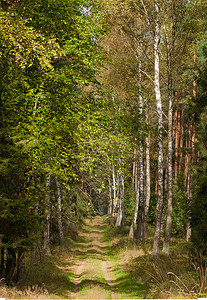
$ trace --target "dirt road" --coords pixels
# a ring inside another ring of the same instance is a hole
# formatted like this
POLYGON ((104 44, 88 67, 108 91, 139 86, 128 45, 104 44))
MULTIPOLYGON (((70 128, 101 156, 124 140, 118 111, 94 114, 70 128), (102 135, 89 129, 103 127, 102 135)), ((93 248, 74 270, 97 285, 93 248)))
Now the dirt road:
POLYGON ((71 299, 119 299, 115 289, 115 279, 113 273, 113 266, 107 253, 107 246, 103 242, 102 234, 104 226, 102 218, 100 216, 96 216, 96 217, 86 220, 81 233, 80 234, 82 239, 85 241, 77 253, 75 258, 76 262, 73 267, 73 271, 75 275, 74 282, 74 291, 67 297, 71 299))

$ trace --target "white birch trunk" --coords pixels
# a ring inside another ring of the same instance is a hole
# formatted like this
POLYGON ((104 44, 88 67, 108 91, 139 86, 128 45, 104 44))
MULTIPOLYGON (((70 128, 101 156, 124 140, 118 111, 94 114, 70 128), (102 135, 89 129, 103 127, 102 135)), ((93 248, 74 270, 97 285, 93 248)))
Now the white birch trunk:
MULTIPOLYGON (((146 149, 146 194, 144 215, 143 230, 143 238, 146 239, 147 239, 147 218, 149 210, 150 198, 150 183, 151 185, 150 176, 150 134, 148 134, 145 139, 146 149)), ((148 109, 146 106, 145 111, 146 121, 149 126, 149 120, 148 109)))
POLYGON ((112 215, 113 209, 113 200, 112 193, 111 182, 110 178, 108 178, 109 188, 109 202, 108 211, 108 215, 112 215))
MULTIPOLYGON (((157 203, 156 210, 155 227, 154 240, 152 254, 153 258, 158 258, 160 254, 160 248, 161 228, 162 213, 163 203, 163 146, 162 131, 163 127, 162 122, 162 108, 160 88, 159 69, 160 69, 159 62, 159 55, 158 48, 160 36, 160 31, 158 17, 156 15, 155 19, 154 43, 154 83, 155 93, 157 108, 158 130, 158 184, 157 203)), ((155 11, 157 15, 159 12, 157 1, 155 1, 155 11)))
POLYGON ((50 194, 50 189, 51 179, 51 175, 47 175, 49 176, 46 176, 46 208, 45 213, 46 217, 46 221, 44 233, 44 251, 46 255, 51 255, 50 242, 50 228, 51 214, 50 209, 51 211, 50 194))
MULTIPOLYGON (((139 204, 137 224, 137 241, 139 242, 141 241, 142 227, 143 223, 144 203, 144 161, 143 154, 144 156, 143 149, 143 135, 142 131, 139 131, 139 156, 138 160, 139 166, 139 204)), ((141 116, 143 112, 143 99, 141 93, 141 60, 139 63, 138 75, 139 79, 139 110, 141 116)), ((140 58, 140 49, 138 49, 139 55, 140 58)))
MULTIPOLYGON (((120 197, 119 202, 119 208, 118 212, 115 227, 120 226, 124 227, 124 196, 124 175, 122 171, 121 170, 119 177, 119 193, 120 197)), ((122 162, 120 158, 119 161, 119 166, 122 167, 122 162)))
POLYGON ((64 245, 64 235, 62 221, 62 202, 61 191, 61 187, 58 179, 56 177, 55 182, 56 180, 57 196, 57 213, 58 223, 59 239, 59 243, 61 246, 64 245))
POLYGON ((113 163, 112 167, 112 171, 113 185, 113 207, 112 214, 114 217, 115 210, 117 206, 117 185, 116 181, 115 168, 113 163))
POLYGON ((132 238, 133 240, 135 233, 135 228, 137 220, 139 205, 139 181, 137 184, 138 187, 136 193, 136 200, 134 214, 132 222, 129 233, 129 238, 132 238))

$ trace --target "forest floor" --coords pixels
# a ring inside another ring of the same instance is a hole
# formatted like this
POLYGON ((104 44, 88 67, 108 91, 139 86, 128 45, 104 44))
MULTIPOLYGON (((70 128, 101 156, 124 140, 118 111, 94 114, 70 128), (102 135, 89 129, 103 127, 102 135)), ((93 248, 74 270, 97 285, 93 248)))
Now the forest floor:
POLYGON ((66 235, 65 247, 54 246, 51 257, 46 257, 44 263, 31 264, 29 255, 25 263, 25 275, 24 284, 9 289, 0 285, 0 297, 8 299, 145 299, 155 298, 165 299, 169 298, 173 299, 184 298, 190 299, 207 296, 206 291, 206 273, 201 283, 202 277, 194 271, 187 252, 186 243, 183 239, 172 239, 171 253, 168 257, 161 255, 160 259, 156 261, 152 260, 150 255, 153 242, 153 237, 149 235, 147 243, 136 244, 136 242, 127 238, 127 233, 118 228, 114 228, 113 221, 110 217, 104 217, 97 216, 87 218, 82 225, 78 233, 74 232, 73 240, 70 234, 66 235), (199 295, 198 290, 202 285, 203 290, 199 295))

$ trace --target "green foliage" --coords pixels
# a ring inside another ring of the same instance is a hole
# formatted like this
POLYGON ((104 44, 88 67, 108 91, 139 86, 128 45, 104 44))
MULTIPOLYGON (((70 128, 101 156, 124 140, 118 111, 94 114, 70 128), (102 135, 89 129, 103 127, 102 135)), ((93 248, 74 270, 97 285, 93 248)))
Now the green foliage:
MULTIPOLYGON (((199 132, 198 137, 199 144, 197 146, 198 150, 201 154, 201 157, 194 171, 194 186, 192 206, 191 224, 192 228, 192 241, 196 251, 207 257, 207 252, 206 248, 207 240, 207 230, 206 226, 207 212, 207 188, 206 184, 207 178, 207 139, 206 135, 207 127, 207 87, 207 70, 206 64, 200 69, 200 73, 198 79, 198 98, 194 101, 195 109, 197 115, 199 132)), ((207 53, 206 44, 201 43, 201 47, 203 56, 203 61, 207 62, 207 53)))
MULTIPOLYGON (((95 69, 101 62, 99 47, 95 45, 94 40, 102 30, 102 19, 93 13, 87 14, 83 13, 82 7, 87 4, 85 0, 75 1, 65 0, 55 1, 51 0, 45 1, 38 1, 22 1, 18 4, 4 5, 0 8, 1 37, 0 48, 0 61, 1 65, 0 76, 0 124, 1 128, 0 137, 0 177, 1 185, 0 192, 1 202, 0 209, 1 229, 5 236, 5 247, 10 246, 16 249, 27 250, 34 240, 41 237, 44 228, 45 212, 46 183, 45 179, 48 174, 58 177, 64 188, 64 200, 63 205, 68 202, 65 199, 72 183, 78 182, 81 171, 79 163, 83 160, 81 132, 78 126, 83 121, 85 128, 90 126, 89 121, 84 119, 85 112, 95 110, 93 105, 86 107, 89 102, 85 87, 92 83, 96 86, 95 69), (93 23, 95 18, 98 23, 93 23)), ((73 222, 74 218, 78 220, 91 210, 88 205, 88 199, 81 191, 75 195, 70 192, 71 200, 75 216, 71 216, 73 222)), ((99 120, 92 114, 93 121, 92 128, 98 128, 97 124, 99 120)), ((55 208, 55 198, 51 195, 52 207, 55 208)), ((50 188, 54 190, 53 181, 50 188)), ((93 12, 99 7, 94 6, 93 12)), ((63 213, 68 211, 63 208, 63 213)))
POLYGON ((176 234, 177 235, 181 234, 182 235, 182 237, 185 232, 185 227, 187 219, 189 207, 188 206, 188 202, 186 188, 184 182, 184 175, 180 174, 177 179, 173 186, 173 203, 172 224, 172 234, 176 234))
POLYGON ((136 194, 134 190, 128 189, 126 193, 125 194, 125 201, 124 205, 125 217, 125 225, 130 226, 133 218, 135 205, 136 194))

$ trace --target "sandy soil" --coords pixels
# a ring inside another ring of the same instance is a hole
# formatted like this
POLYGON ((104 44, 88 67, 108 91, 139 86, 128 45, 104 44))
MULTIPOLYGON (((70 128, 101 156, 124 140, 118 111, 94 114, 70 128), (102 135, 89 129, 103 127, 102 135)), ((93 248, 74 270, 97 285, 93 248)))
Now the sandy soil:
POLYGON ((78 253, 76 257, 77 261, 73 267, 73 271, 75 275, 74 282, 74 289, 72 293, 67 297, 70 299, 113 299, 118 300, 118 297, 114 287, 114 280, 112 263, 107 255, 107 248, 104 244, 102 238, 102 231, 104 226, 102 218, 97 216, 86 220, 81 233, 79 234, 85 239, 85 243, 78 253))

